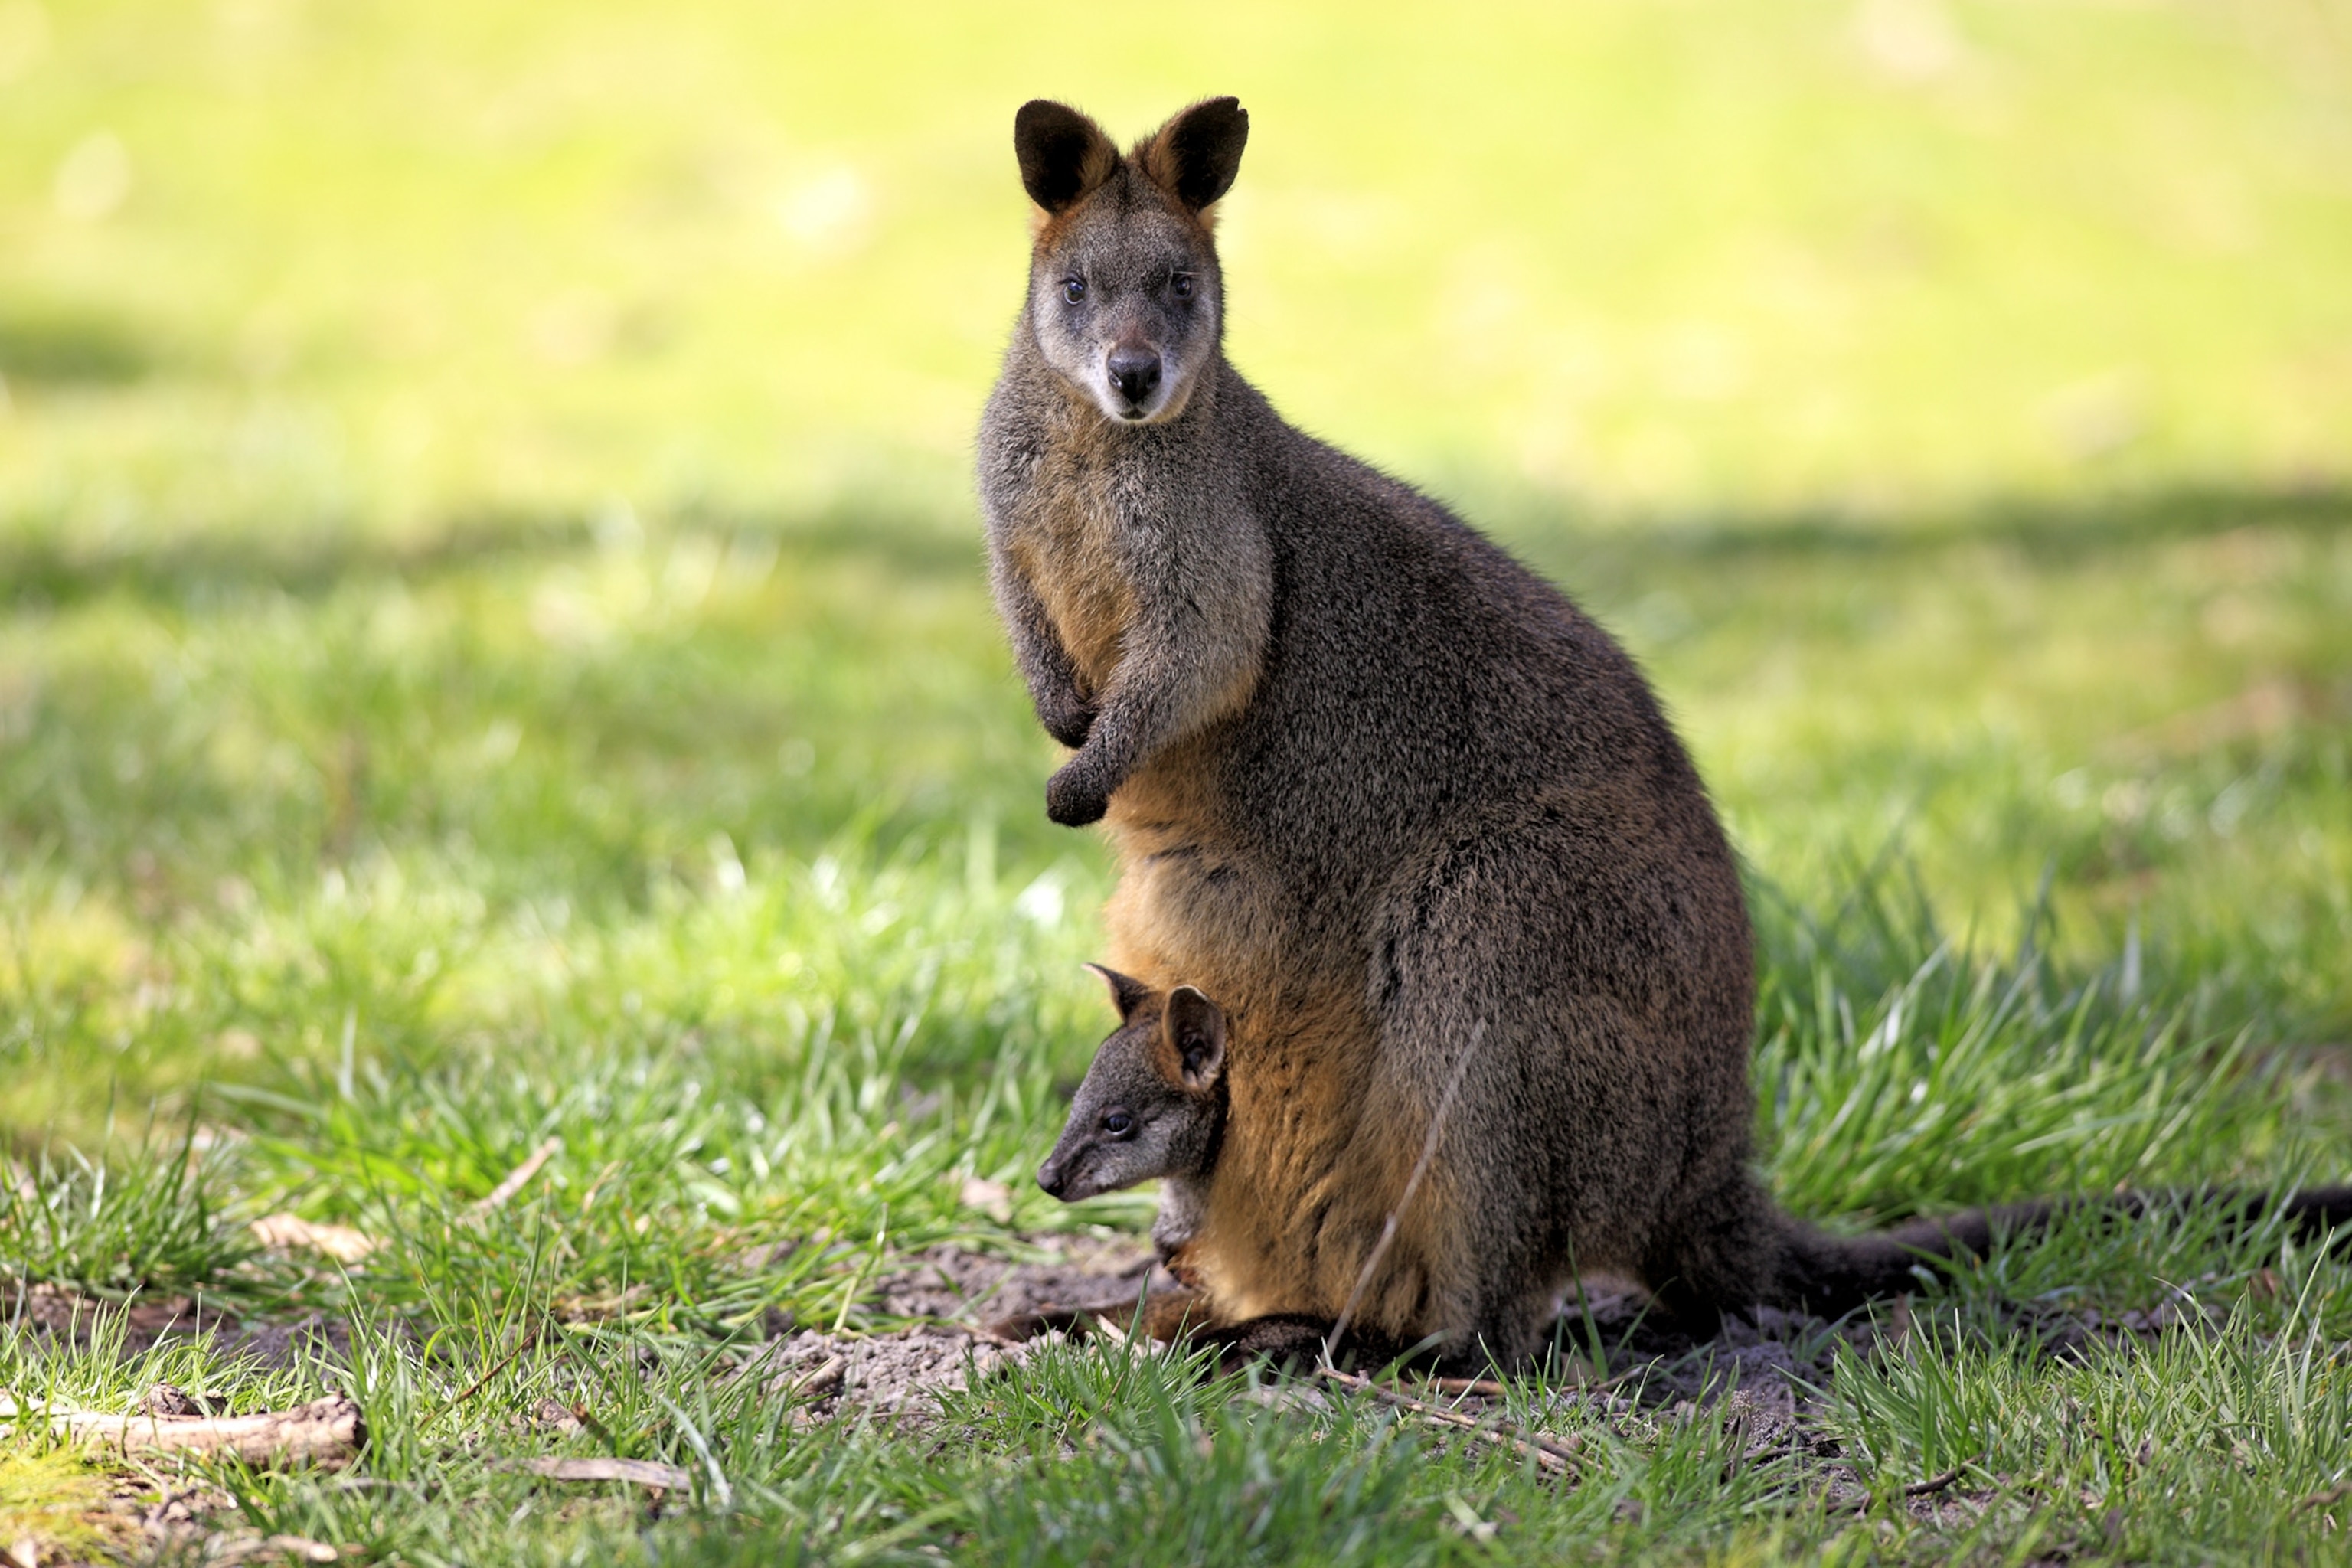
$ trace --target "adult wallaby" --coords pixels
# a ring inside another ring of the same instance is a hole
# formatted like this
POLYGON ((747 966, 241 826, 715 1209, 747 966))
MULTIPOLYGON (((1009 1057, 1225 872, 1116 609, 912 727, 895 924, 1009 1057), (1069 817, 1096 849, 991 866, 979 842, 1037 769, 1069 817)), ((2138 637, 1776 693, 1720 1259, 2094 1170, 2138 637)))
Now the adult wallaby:
POLYGON ((1191 984, 1223 1005, 1229 1110, 1187 1257, 1221 1316, 1330 1319, 1359 1296, 1354 1320, 1382 1339, 1515 1358, 1534 1348, 1573 1268, 1630 1273, 1701 1332, 1725 1310, 1801 1300, 1833 1311, 1909 1280, 1908 1238, 1828 1239, 1780 1214, 1750 1172, 1751 933, 1733 858, 1693 767, 1631 659, 1559 593, 1430 500, 1288 426, 1225 359, 1213 207, 1235 179, 1249 122, 1235 99, 1196 103, 1123 155, 1095 121, 1062 104, 1033 100, 1014 119, 1019 172, 1037 211, 1027 298, 982 426, 978 459, 998 605, 1045 728, 1076 752, 1047 784, 1048 814, 1068 826, 1106 818, 1122 876, 1106 912, 1113 963, 1155 991, 1191 984), (1398 1206, 1425 1146, 1433 1157, 1410 1205, 1398 1206))

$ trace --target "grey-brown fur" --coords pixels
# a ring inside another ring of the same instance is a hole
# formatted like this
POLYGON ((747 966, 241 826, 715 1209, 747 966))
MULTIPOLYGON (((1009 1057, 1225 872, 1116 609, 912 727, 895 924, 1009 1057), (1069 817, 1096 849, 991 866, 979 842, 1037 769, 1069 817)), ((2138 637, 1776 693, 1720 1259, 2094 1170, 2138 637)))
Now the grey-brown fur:
POLYGON ((1040 220, 1028 296, 982 426, 978 461, 997 601, 1043 723, 1076 752, 1047 784, 1048 812, 1066 825, 1107 818, 1123 877, 1106 914, 1113 962, 1155 989, 1190 983, 1219 999, 1229 1019, 1227 1126, 1192 1243, 1210 1300, 1227 1317, 1331 1318, 1360 1279, 1459 1063, 1463 1070, 1428 1173, 1359 1308, 1366 1331, 1516 1357, 1535 1346, 1574 1268, 1631 1272, 1686 1318, 1821 1294, 1829 1307, 1907 1279, 1911 1252, 1826 1240, 1779 1214, 1750 1171, 1751 934, 1733 858, 1691 763, 1632 660, 1562 595, 1433 501, 1287 425, 1222 354, 1223 290, 1208 212, 1238 165, 1247 119, 1223 99, 1193 107, 1124 156, 1076 110, 1032 103, 1016 121, 1016 148, 1040 220), (1111 367, 1148 353, 1160 371, 1146 399, 1111 367))

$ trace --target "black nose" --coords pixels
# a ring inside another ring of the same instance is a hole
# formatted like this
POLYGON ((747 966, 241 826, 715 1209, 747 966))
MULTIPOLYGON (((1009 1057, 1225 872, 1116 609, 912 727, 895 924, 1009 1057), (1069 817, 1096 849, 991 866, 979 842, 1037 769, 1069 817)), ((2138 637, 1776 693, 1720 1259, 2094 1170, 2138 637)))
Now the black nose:
POLYGON ((1067 1174, 1058 1161, 1049 1160, 1037 1173, 1038 1184, 1049 1194, 1060 1199, 1067 1174))
POLYGON ((1109 376, 1122 396, 1129 404, 1139 405, 1149 399, 1160 382, 1162 364, 1157 353, 1147 349, 1138 350, 1118 349, 1109 355, 1107 367, 1109 376))

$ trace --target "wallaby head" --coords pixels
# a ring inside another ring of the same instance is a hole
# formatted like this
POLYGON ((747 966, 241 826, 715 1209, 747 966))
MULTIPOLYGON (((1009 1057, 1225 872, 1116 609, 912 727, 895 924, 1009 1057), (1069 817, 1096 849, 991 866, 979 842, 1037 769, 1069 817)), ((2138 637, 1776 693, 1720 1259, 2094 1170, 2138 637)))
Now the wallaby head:
POLYGON ((1205 1176, 1213 1165, 1228 1105, 1223 1076, 1227 1026, 1222 1010, 1198 989, 1181 985, 1163 994, 1102 966, 1089 965, 1108 982, 1123 1023, 1100 1047, 1075 1097, 1066 1129, 1036 1178, 1046 1193, 1072 1203, 1151 1178, 1205 1176))
POLYGON ((1043 99, 1027 102, 1016 114, 1014 142, 1024 184, 1040 214, 1032 261, 1028 320, 1046 363, 1114 422, 1142 424, 1174 418, 1184 409, 1202 371, 1216 359, 1222 331, 1221 274, 1212 233, 1212 208, 1234 181, 1248 132, 1247 113, 1230 97, 1205 100, 1182 110, 1123 156, 1096 121, 1068 106, 1043 99))

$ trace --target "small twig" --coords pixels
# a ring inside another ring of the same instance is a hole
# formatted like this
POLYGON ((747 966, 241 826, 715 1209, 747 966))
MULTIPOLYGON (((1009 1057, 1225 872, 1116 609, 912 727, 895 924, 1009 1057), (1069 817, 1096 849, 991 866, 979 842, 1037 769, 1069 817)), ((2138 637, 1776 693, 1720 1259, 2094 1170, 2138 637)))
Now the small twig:
POLYGON ((15 1408, 9 1412, 19 1419, 46 1415, 54 1433, 95 1441, 121 1455, 213 1453, 230 1455, 257 1465, 275 1460, 338 1463, 352 1459, 367 1442, 366 1426, 357 1405, 346 1397, 332 1396, 287 1410, 226 1417, 121 1416, 80 1410, 15 1408))
POLYGON ((1903 1488, 1903 1496, 1915 1498, 1933 1495, 1948 1489, 1958 1479, 1968 1467, 1966 1461, 1937 1476, 1919 1482, 1908 1484, 1903 1488))
POLYGON ((483 1198, 467 1208, 466 1217, 478 1219, 502 1207, 519 1193, 563 1146, 561 1137, 551 1136, 536 1147, 530 1155, 483 1198))
POLYGON ((1485 1397, 1504 1397, 1507 1391, 1500 1382, 1489 1379, 1438 1376, 1429 1379, 1430 1385, 1440 1392, 1485 1397))
POLYGON ((265 1537, 253 1535, 217 1540, 205 1553, 207 1563, 221 1565, 240 1564, 261 1557, 282 1556, 302 1563, 331 1563, 339 1561, 343 1553, 331 1544, 296 1535, 275 1534, 265 1537))
POLYGON ((1381 1236, 1366 1259, 1322 1349, 1321 1363, 1326 1368, 1336 1366, 1336 1355, 1363 1297, 1398 1232, 1401 1215, 1412 1201, 1434 1156, 1442 1131, 1470 1060, 1482 1038, 1486 1022, 1481 1018, 1459 1055, 1445 1090, 1433 1114, 1421 1152, 1397 1203, 1385 1218, 1381 1236))
POLYGON ((840 1385, 844 1378, 846 1363, 843 1356, 836 1354, 827 1358, 820 1364, 792 1380, 783 1392, 787 1397, 803 1397, 822 1398, 840 1385))
POLYGON ((2295 1505, 2294 1511, 2298 1512, 2326 1506, 2352 1496, 2352 1480, 2347 1480, 2304 1497, 2295 1505))
POLYGON ((450 1400, 439 1414, 444 1415, 464 1404, 510 1366, 536 1342, 526 1333, 513 1350, 462 1392, 450 1400))
MULTIPOLYGON (((1917 1498, 1934 1495, 1950 1488, 1975 1460, 1969 1460, 1935 1477, 1917 1482, 1906 1484, 1901 1489, 1899 1495, 1905 1498, 1917 1498)), ((1876 1499, 1874 1494, 1867 1494, 1858 1499, 1823 1505, 1826 1512, 1865 1511, 1876 1499)))
POLYGON ((1431 1422, 1465 1433, 1473 1438, 1507 1448, 1534 1461, 1538 1467, 1559 1475, 1572 1474, 1580 1465, 1574 1440, 1555 1438, 1529 1432, 1498 1417, 1483 1420, 1406 1395, 1365 1378, 1324 1366, 1315 1375, 1349 1391, 1364 1394, 1431 1422))
POLYGON ((540 1458, 522 1460, 521 1468, 542 1478, 564 1481, 624 1481, 658 1489, 679 1491, 690 1490, 692 1475, 683 1468, 654 1461, 614 1458, 540 1458))

